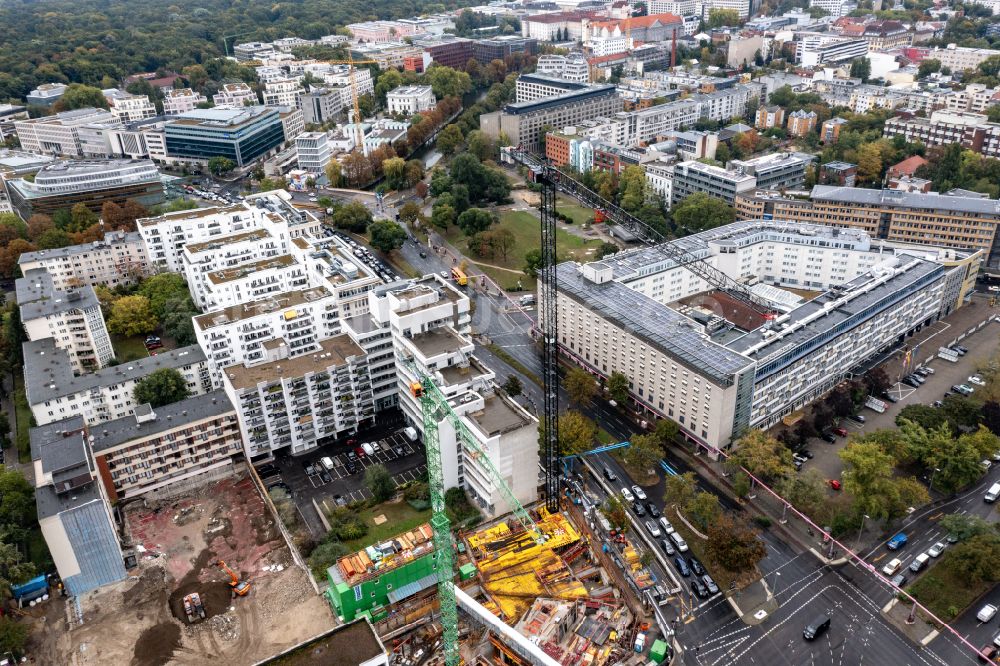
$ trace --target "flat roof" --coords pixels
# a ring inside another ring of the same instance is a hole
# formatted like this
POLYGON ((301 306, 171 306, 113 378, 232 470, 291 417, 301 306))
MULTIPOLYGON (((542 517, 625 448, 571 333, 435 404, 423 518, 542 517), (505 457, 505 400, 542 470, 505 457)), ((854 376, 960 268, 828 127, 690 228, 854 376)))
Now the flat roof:
POLYGON ((194 317, 195 327, 205 330, 218 326, 228 325, 233 322, 281 311, 335 295, 330 290, 323 286, 313 288, 279 293, 264 299, 248 303, 240 304, 194 317))
POLYGON ((475 423, 480 430, 490 437, 513 431, 531 425, 534 421, 520 408, 515 406, 506 398, 495 394, 489 397, 485 398, 483 410, 467 414, 468 418, 475 423))
POLYGON ((227 235, 215 237, 207 241, 186 244, 185 249, 192 253, 198 253, 203 251, 215 249, 227 245, 235 244, 241 242, 264 239, 270 236, 270 232, 265 229, 260 228, 251 230, 227 235))
POLYGON ((235 389, 253 388, 262 383, 276 382, 283 378, 300 377, 314 372, 325 371, 328 367, 345 365, 350 358, 363 355, 364 351, 345 334, 319 341, 319 350, 302 355, 249 366, 245 365, 235 365, 224 368, 223 372, 235 389))
POLYGON ((65 419, 29 429, 29 441, 32 460, 42 461, 42 468, 45 473, 53 473, 60 470, 70 469, 88 463, 84 439, 85 422, 82 416, 76 415, 65 419))
POLYGON ((233 406, 223 390, 219 389, 206 394, 192 397, 173 403, 151 409, 156 418, 139 422, 135 414, 97 424, 89 428, 91 447, 95 454, 134 440, 148 438, 165 431, 229 413, 235 414, 233 406))
POLYGON ((286 254, 232 267, 211 272, 207 274, 208 280, 214 284, 222 284, 244 278, 261 271, 282 268, 294 265, 296 261, 292 255, 286 254))
POLYGON ((83 484, 75 486, 71 492, 58 493, 54 487, 50 485, 35 488, 36 513, 39 520, 55 516, 61 513, 95 501, 104 502, 103 498, 97 488, 96 480, 92 478, 83 484))
POLYGON ((689 318, 669 307, 615 280, 598 284, 584 277, 579 267, 570 261, 557 265, 557 280, 558 290, 600 316, 720 385, 727 386, 734 383, 734 375, 752 365, 752 361, 741 354, 714 342, 689 318))
POLYGON ((56 348, 54 338, 46 338, 23 343, 25 386, 29 404, 33 405, 64 396, 106 386, 110 386, 140 379, 161 368, 180 368, 205 361, 205 355, 198 344, 162 352, 156 355, 104 368, 75 377, 67 351, 56 348))
POLYGON ((853 204, 886 205, 943 212, 962 212, 996 216, 1000 214, 1000 200, 945 196, 941 194, 908 192, 896 190, 882 190, 822 185, 815 185, 811 191, 810 198, 815 201, 843 202, 853 204))
POLYGON ((257 663, 253 666, 313 666, 319 663, 334 666, 353 666, 364 663, 386 654, 385 648, 367 619, 362 617, 347 624, 341 625, 303 643, 257 663))
POLYGON ((589 86, 583 89, 570 91, 562 94, 546 97, 531 101, 510 103, 504 106, 502 110, 506 114, 518 115, 535 112, 552 107, 559 106, 598 97, 612 96, 616 95, 616 86, 607 84, 589 86))
POLYGON ((442 354, 456 351, 471 343, 447 326, 441 326, 413 336, 410 340, 415 347, 426 357, 430 358, 442 354))
POLYGON ((18 261, 19 266, 26 263, 48 259, 71 256, 104 249, 119 244, 141 244, 141 235, 137 232, 111 231, 105 233, 104 239, 88 243, 22 253, 18 261))

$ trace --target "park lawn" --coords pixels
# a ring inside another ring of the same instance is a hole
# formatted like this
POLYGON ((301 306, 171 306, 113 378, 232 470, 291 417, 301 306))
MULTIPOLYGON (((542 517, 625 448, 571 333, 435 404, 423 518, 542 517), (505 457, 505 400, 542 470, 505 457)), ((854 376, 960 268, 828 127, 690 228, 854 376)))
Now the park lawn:
POLYGON ((430 508, 422 511, 415 510, 406 501, 389 502, 359 512, 359 517, 368 528, 367 534, 359 539, 344 542, 345 546, 352 552, 359 550, 373 544, 385 541, 399 534, 410 530, 430 520, 432 512, 430 508), (379 525, 374 524, 374 517, 384 515, 388 521, 379 525))
POLYGON ((993 587, 994 583, 986 582, 972 584, 964 576, 954 573, 947 565, 950 551, 946 551, 936 563, 914 583, 907 588, 908 592, 935 615, 948 623, 960 615, 967 607, 993 587))
POLYGON ((575 224, 584 224, 593 222, 594 214, 593 210, 586 208, 575 202, 567 198, 561 196, 557 198, 556 210, 572 218, 575 224))
POLYGON ((132 361, 147 357, 149 354, 144 345, 145 336, 122 337, 115 335, 111 335, 111 341, 115 355, 115 359, 120 363, 132 361))
POLYGON ((18 461, 22 463, 29 463, 31 459, 29 433, 31 426, 32 414, 26 396, 23 375, 19 372, 15 373, 14 394, 16 426, 15 443, 18 455, 18 461))

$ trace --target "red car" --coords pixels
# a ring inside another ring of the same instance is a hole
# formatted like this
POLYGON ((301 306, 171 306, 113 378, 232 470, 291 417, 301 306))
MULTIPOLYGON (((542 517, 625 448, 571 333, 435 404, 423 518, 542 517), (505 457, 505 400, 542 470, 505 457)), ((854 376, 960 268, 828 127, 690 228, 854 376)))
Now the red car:
POLYGON ((362 447, 359 446, 354 449, 355 453, 359 458, 363 458, 366 457, 366 453, 362 447))
POLYGON ((848 432, 845 428, 841 427, 833 428, 833 432, 837 435, 841 437, 845 437, 848 436, 848 432))
POLYGON ((832 479, 828 481, 828 482, 831 488, 838 491, 841 490, 841 484, 840 480, 832 479))

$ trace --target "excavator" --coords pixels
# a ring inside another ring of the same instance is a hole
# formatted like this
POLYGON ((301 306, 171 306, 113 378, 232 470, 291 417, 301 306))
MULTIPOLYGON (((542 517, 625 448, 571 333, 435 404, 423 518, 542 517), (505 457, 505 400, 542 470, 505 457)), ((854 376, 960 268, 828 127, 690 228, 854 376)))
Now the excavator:
POLYGON ((242 597, 247 595, 251 588, 251 584, 247 581, 242 581, 236 573, 222 560, 218 560, 216 564, 230 576, 230 586, 236 595, 242 597))

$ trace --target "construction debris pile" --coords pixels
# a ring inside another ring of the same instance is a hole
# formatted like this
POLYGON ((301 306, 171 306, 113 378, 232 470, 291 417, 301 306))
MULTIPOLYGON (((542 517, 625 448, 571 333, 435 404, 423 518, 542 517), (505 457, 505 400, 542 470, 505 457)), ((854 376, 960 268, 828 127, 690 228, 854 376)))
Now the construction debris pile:
POLYGON ((617 663, 625 651, 619 644, 619 639, 627 634, 632 618, 630 613, 625 607, 593 600, 571 602, 548 599, 538 599, 515 627, 519 632, 541 647, 546 654, 565 666, 584 664, 596 666, 617 663))

